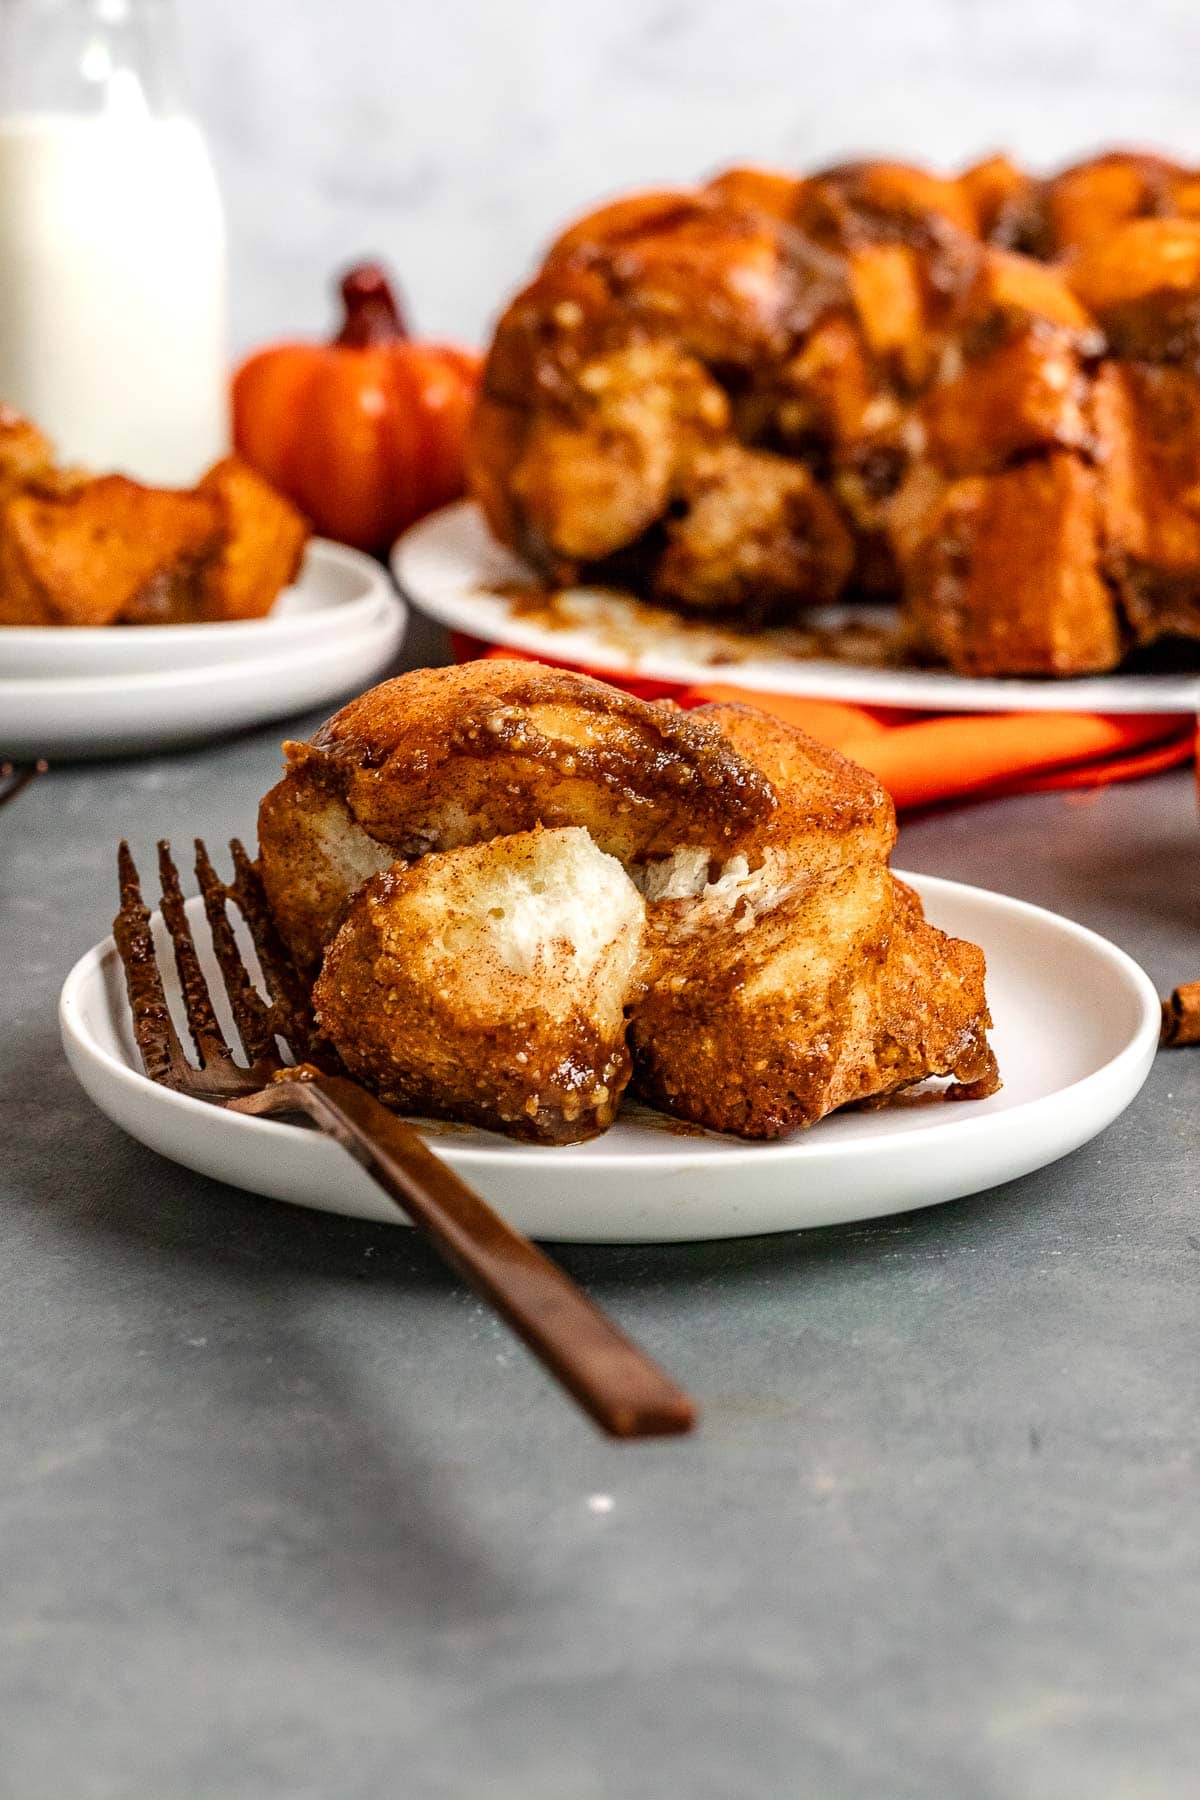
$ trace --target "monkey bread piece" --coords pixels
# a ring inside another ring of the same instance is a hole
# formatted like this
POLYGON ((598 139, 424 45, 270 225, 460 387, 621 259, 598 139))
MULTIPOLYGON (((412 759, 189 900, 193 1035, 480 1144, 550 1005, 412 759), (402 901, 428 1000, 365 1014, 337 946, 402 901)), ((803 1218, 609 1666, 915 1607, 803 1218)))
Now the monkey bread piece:
POLYGON ((32 423, 0 405, 0 625, 74 627, 211 622, 262 616, 298 571, 309 527, 291 505, 235 457, 224 458, 190 491, 151 488, 117 474, 95 477, 80 469, 57 466, 51 442, 32 423))
POLYGON ((289 766, 287 775, 264 796, 259 809, 260 870, 275 923, 297 966, 307 974, 315 973, 325 949, 343 919, 353 897, 365 882, 397 862, 395 852, 368 834, 356 821, 336 787, 317 778, 321 766, 305 771, 311 747, 290 742, 284 746, 289 766))
POLYGON ((238 457, 227 457, 214 466, 201 480, 197 492, 215 498, 222 512, 223 538, 220 550, 204 573, 202 607, 204 619, 214 622, 261 617, 268 613, 282 590, 292 583, 299 572, 310 530, 301 512, 238 457))
POLYGON ((926 280, 925 256, 914 247, 903 243, 869 244, 847 253, 847 269, 856 320, 876 364, 877 380, 884 391, 894 386, 907 395, 918 390, 936 367, 937 335, 937 311, 926 280))
POLYGON ((973 212, 979 236, 992 243, 1023 247, 1024 223, 1040 189, 1040 183, 1004 155, 993 155, 966 169, 959 178, 959 184, 973 212))
POLYGON ((516 1136, 551 1144, 591 1138, 611 1124, 630 1073, 625 1010, 637 991, 645 905, 618 861, 601 851, 581 827, 526 832, 427 856, 413 866, 397 865, 372 879, 358 895, 328 950, 313 994, 317 1020, 352 1074, 404 1112, 460 1118, 516 1136))
POLYGON ((1097 379, 1095 401, 1097 431, 1106 452, 1100 475, 1101 518, 1106 568, 1118 591, 1124 614, 1139 644, 1170 635, 1200 637, 1200 373, 1184 366, 1114 361, 1106 365, 1097 379))
POLYGON ((794 356, 782 366, 773 385, 766 389, 775 403, 770 425, 784 447, 798 452, 807 444, 842 458, 872 444, 900 422, 900 408, 881 395, 866 343, 856 321, 846 315, 832 315, 814 329, 794 356))
POLYGON ((736 166, 718 173, 707 182, 703 191, 708 198, 737 210, 763 214, 788 224, 794 223, 797 217, 804 182, 802 178, 787 172, 751 166, 736 166))
POLYGON ((653 1104, 712 1129, 768 1139, 811 1124, 839 1106, 881 1097, 936 1074, 981 1094, 995 1081, 981 951, 929 927, 914 895, 893 878, 886 862, 895 834, 894 807, 875 779, 796 729, 741 708, 718 707, 712 716, 771 778, 781 804, 765 830, 716 870, 694 854, 648 867, 641 880, 648 899, 647 992, 634 1006, 631 1037, 637 1090, 653 1104))
POLYGON ((1093 316, 1072 289, 1067 273, 1062 266, 1044 264, 989 244, 979 250, 970 282, 960 291, 952 324, 955 333, 979 351, 1026 327, 1039 326, 1058 328, 1078 348, 1093 356, 1102 353, 1104 343, 1093 316))
POLYGON ((632 543, 653 525, 677 496, 693 455, 721 439, 729 424, 729 405, 724 393, 695 359, 664 343, 634 343, 588 359, 576 374, 576 402, 570 411, 548 408, 531 416, 506 446, 493 434, 488 443, 509 461, 502 503, 514 507, 523 543, 552 565, 559 579, 572 579, 582 566, 604 559, 632 543))
POLYGON ((975 275, 959 299, 952 325, 944 337, 937 374, 916 405, 924 455, 948 476, 997 472, 1033 452, 1062 446, 1089 453, 1093 437, 1090 416, 1091 366, 1103 347, 1103 337, 1059 270, 989 247, 981 251, 975 275))
POLYGON ((756 879, 774 878, 781 887, 798 874, 842 867, 848 860, 886 859, 896 841, 896 814, 891 798, 873 775, 788 722, 750 706, 729 702, 702 706, 692 716, 716 727, 728 743, 769 779, 776 796, 776 808, 765 818, 749 824, 731 848, 762 873, 756 879))
POLYGON ((1090 385, 1078 353, 1062 333, 1036 327, 1017 334, 980 357, 966 359, 951 377, 929 386, 918 408, 926 455, 948 476, 997 473, 1023 455, 1057 446, 1086 451, 1091 446, 1090 385))
POLYGON ((1159 362, 1183 362, 1195 367, 1200 363, 1200 221, 1191 219, 1140 219, 1129 223, 1084 248, 1068 268, 1068 278, 1078 299, 1093 313, 1104 331, 1110 353, 1117 357, 1159 362))
POLYGON ((940 177, 912 165, 883 161, 859 161, 839 165, 814 174, 801 185, 795 221, 818 240, 844 249, 867 243, 898 242, 925 248, 976 236, 979 218, 971 197, 958 180, 940 177))
POLYGON ((1112 237, 1124 224, 1137 219, 1175 217, 1192 211, 1193 179, 1185 168, 1159 156, 1136 151, 1115 150, 1086 160, 1059 173, 1042 184, 1037 206, 1039 225, 1032 233, 1037 254, 1054 257, 1085 249, 1112 237))
POLYGON ((7 502, 0 520, 0 623, 91 626, 197 617, 201 572, 219 550, 222 533, 221 508, 210 494, 150 489, 117 474, 87 481, 63 494, 24 492, 7 502))
POLYGON ((1033 458, 996 474, 970 476, 928 493, 932 503, 923 519, 906 526, 905 584, 909 619, 923 646, 956 669, 971 675, 1068 675, 1110 670, 1121 660, 1125 645, 1114 599, 1100 569, 1100 520, 1096 472, 1078 457, 1064 450, 1033 458))
POLYGON ((663 518, 680 495, 693 459, 731 438, 733 405, 761 366, 778 364, 792 340, 846 294, 838 262, 771 219, 697 193, 642 196, 614 203, 578 222, 552 249, 538 278, 506 308, 492 345, 467 449, 468 482, 495 533, 560 583, 633 546, 663 518))
POLYGON ((30 421, 10 407, 0 404, 0 506, 13 495, 45 482, 53 484, 55 475, 53 446, 41 430, 30 421))
POLYGON ((973 1097, 990 1090, 996 1068, 988 1046, 983 954, 974 946, 948 937, 923 921, 917 901, 882 865, 865 862, 815 874, 760 914, 748 905, 717 917, 715 895, 670 904, 674 918, 660 920, 652 940, 650 989, 635 1008, 632 1032, 636 1090, 650 1103, 708 1128, 769 1139, 812 1124, 840 1106, 881 1098, 933 1076, 948 1076, 973 1097), (696 905, 708 907, 709 917, 697 919, 696 905))
POLYGON ((594 208, 575 221, 553 241, 547 253, 547 261, 555 261, 581 254, 586 257, 600 248, 657 235, 680 220, 693 217, 703 205, 703 201, 693 189, 676 188, 623 194, 594 208))
POLYGON ((696 460, 684 485, 685 511, 666 526, 667 544, 653 576, 652 593, 693 609, 723 613, 733 607, 747 622, 763 622, 793 612, 796 604, 834 600, 844 585, 854 561, 854 543, 835 503, 801 463, 776 455, 728 445, 696 460))
POLYGON ((318 960, 359 883, 374 867, 544 826, 583 825, 601 848, 625 862, 668 853, 678 845, 728 846, 754 822, 767 819, 777 803, 768 779, 727 741, 713 723, 666 705, 645 702, 587 677, 516 661, 489 660, 452 667, 416 671, 380 685, 341 710, 306 744, 287 744, 288 772, 261 804, 259 826, 262 875, 272 910, 289 950, 307 967, 318 960))
POLYGON ((768 214, 724 203, 718 195, 701 191, 679 198, 665 210, 650 208, 634 217, 627 202, 607 207, 576 224, 550 251, 546 266, 552 271, 562 260, 581 264, 600 281, 632 330, 654 336, 665 332, 685 350, 714 365, 749 366, 764 356, 777 356, 795 331, 806 329, 830 306, 845 298, 840 262, 807 237, 768 214))

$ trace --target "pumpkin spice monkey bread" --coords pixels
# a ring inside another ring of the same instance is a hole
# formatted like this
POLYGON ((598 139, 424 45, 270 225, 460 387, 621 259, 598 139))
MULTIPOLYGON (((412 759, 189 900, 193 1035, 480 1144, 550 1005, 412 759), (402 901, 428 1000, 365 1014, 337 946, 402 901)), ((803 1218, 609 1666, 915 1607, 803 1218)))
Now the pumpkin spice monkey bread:
POLYGON ((260 868, 273 916, 289 951, 312 978, 316 1019, 351 1071, 400 1109, 467 1120, 534 1141, 565 1143, 592 1136, 612 1123, 627 1085, 655 1106, 697 1124, 751 1138, 774 1138, 848 1103, 878 1099, 932 1075, 952 1077, 954 1098, 987 1092, 995 1081, 981 951, 935 930, 887 865, 896 832, 893 804, 872 777, 792 727, 736 706, 683 711, 637 699, 586 677, 517 662, 490 661, 405 674, 350 703, 307 743, 286 745, 288 771, 260 806, 260 868))
POLYGON ((0 627, 95 627, 223 622, 264 617, 300 570, 310 528, 302 515, 253 470, 233 456, 220 460, 191 491, 151 488, 120 474, 96 475, 57 465, 52 444, 32 422, 0 404, 0 627))
POLYGON ((850 164, 807 177, 735 168, 698 189, 647 193, 609 203, 568 229, 499 321, 468 448, 469 483, 495 534, 530 560, 549 583, 605 579, 688 613, 718 614, 747 626, 796 619, 804 607, 846 596, 897 597, 915 654, 966 674, 1058 676, 1114 669, 1135 646, 1200 633, 1200 175, 1155 156, 1114 151, 1040 181, 998 156, 950 180, 890 162, 850 164))

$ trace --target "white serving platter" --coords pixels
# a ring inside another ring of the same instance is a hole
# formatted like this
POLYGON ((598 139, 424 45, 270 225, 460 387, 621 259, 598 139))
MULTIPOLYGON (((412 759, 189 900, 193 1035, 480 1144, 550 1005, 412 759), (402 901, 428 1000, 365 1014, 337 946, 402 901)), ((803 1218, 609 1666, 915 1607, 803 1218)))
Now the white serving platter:
MULTIPOLYGON (((914 668, 880 666, 814 657, 804 631, 777 629, 745 634, 685 618, 608 589, 577 587, 556 592, 550 605, 537 604, 535 572, 491 537, 475 504, 460 501, 413 526, 394 546, 392 568, 401 589, 419 610, 450 629, 534 655, 616 676, 686 685, 718 681, 757 691, 929 711, 1060 711, 1179 714, 1200 712, 1200 672, 1126 673, 1052 680, 972 678, 914 668)), ((808 616, 813 627, 830 632, 852 620, 885 633, 895 628, 894 608, 824 608, 808 616)))

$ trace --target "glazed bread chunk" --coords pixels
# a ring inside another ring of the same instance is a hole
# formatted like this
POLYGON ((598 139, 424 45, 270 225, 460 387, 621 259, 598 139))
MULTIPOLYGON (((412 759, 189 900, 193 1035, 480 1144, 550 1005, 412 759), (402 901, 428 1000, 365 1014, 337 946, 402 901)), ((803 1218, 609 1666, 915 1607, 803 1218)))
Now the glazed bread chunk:
POLYGON ((351 1072, 404 1112, 455 1117, 540 1142, 565 1143, 593 1136, 611 1124, 630 1073, 625 1010, 637 990, 645 904, 618 861, 600 850, 581 826, 522 833, 426 856, 410 867, 398 863, 363 887, 327 952, 313 995, 318 1021, 351 1072))
POLYGON ((632 1033, 637 1090, 654 1105, 712 1129, 768 1139, 808 1125, 843 1105, 882 1097, 931 1076, 951 1076, 964 1092, 984 1093, 995 1083, 995 1063, 988 1045, 983 955, 976 946, 948 937, 924 921, 917 896, 894 878, 886 862, 895 837, 894 807, 872 776, 796 729, 745 708, 720 706, 705 711, 771 778, 781 803, 770 824, 720 869, 677 856, 669 869, 650 867, 642 882, 648 897, 647 987, 634 1009, 632 1033))
POLYGON ((681 711, 628 697, 584 676, 496 660, 405 675, 352 702, 305 746, 289 746, 289 772, 262 802, 260 869, 279 931, 312 980, 317 1021, 352 1073, 402 1111, 458 1118, 540 1142, 570 1142, 607 1128, 629 1079, 649 1104, 712 1130, 765 1139, 808 1126, 840 1106, 879 1099, 929 1077, 948 1078, 953 1096, 983 1095, 995 1082, 981 950, 938 932, 888 866, 897 831, 893 803, 872 775, 780 719, 735 704, 681 711))
POLYGON ((205 618, 216 622, 261 617, 268 613, 282 590, 297 579, 309 534, 308 522, 290 502, 237 457, 227 457, 213 467, 200 482, 198 492, 215 498, 221 510, 224 528, 221 549, 205 571, 203 609, 205 618))
POLYGON ((915 533, 917 541, 905 564, 908 604, 921 638, 954 667, 973 675, 1082 673, 1112 668, 1122 653, 1122 631, 1114 597, 1104 578, 1101 563, 1100 504, 1096 472, 1080 459, 1060 450, 990 475, 969 476, 946 487, 915 533))
POLYGON ((1136 640, 1144 644, 1169 635, 1200 637, 1200 372, 1182 364, 1115 361, 1105 367, 1097 380, 1096 417, 1108 451, 1100 488, 1105 562, 1136 640))
POLYGON ((589 678, 516 661, 490 660, 449 668, 416 671, 373 689, 332 718, 308 745, 285 745, 289 772, 261 803, 259 826, 262 875, 276 919, 292 954, 309 968, 316 962, 364 875, 401 860, 545 826, 582 825, 602 849, 625 861, 699 842, 728 844, 751 820, 769 815, 776 803, 769 782, 711 724, 671 707, 647 703, 589 678))
POLYGON ((207 564, 219 553, 222 531, 221 509, 211 495, 153 490, 118 475, 99 478, 62 493, 23 491, 7 502, 0 527, 0 623, 105 626, 120 621, 141 622, 163 609, 198 616, 197 587, 207 564))
POLYGON ((212 623, 262 617, 297 574, 309 533, 307 523, 292 505, 235 456, 223 459, 190 491, 150 487, 118 474, 94 476, 81 469, 58 467, 50 442, 33 423, 0 405, 0 625, 77 628, 212 623))

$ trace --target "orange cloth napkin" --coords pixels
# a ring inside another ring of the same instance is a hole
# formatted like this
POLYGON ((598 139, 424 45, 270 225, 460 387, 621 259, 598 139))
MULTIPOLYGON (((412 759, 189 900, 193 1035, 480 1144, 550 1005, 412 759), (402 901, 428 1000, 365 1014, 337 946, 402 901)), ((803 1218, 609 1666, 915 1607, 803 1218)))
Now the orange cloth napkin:
MULTIPOLYGON (((719 700, 757 706, 807 730, 876 774, 901 810, 958 800, 1056 788, 1095 787, 1148 775, 1189 761, 1195 752, 1197 720, 1191 715, 1106 715, 1054 712, 934 714, 748 691, 722 682, 685 687, 616 678, 586 670, 647 698, 672 698, 685 708, 719 700)), ((482 655, 546 661, 453 633, 453 647, 459 661, 482 655)))

